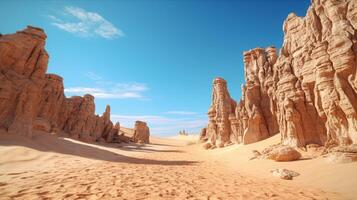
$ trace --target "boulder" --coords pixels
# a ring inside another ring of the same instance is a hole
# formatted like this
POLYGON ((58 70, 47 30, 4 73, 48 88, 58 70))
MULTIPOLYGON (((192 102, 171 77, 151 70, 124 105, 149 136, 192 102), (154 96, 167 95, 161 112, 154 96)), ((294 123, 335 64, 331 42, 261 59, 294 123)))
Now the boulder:
POLYGON ((282 146, 272 150, 271 152, 267 153, 267 158, 273 160, 280 162, 283 161, 293 161, 298 160, 301 158, 301 154, 296 150, 293 148, 289 146, 282 146))
POLYGON ((207 150, 207 149, 211 149, 212 148, 212 144, 210 143, 205 143, 203 146, 203 148, 207 150))

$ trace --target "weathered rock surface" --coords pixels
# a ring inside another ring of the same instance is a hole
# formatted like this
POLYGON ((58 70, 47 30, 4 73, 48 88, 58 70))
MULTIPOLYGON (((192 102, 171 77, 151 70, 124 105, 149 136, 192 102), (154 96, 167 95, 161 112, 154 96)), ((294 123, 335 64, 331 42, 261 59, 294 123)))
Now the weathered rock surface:
POLYGON ((260 152, 256 150, 254 150, 252 151, 252 155, 249 159, 249 160, 258 159, 270 159, 278 162, 293 161, 298 160, 302 157, 301 153, 294 148, 289 146, 279 145, 281 144, 275 144, 277 145, 272 145, 264 149, 260 152))
POLYGON ((120 129, 119 123, 115 127, 110 120, 110 108, 108 105, 102 116, 95 115, 95 111, 94 96, 87 94, 82 97, 74 96, 70 98, 66 98, 64 94, 63 80, 60 76, 52 74, 46 74, 48 61, 49 57, 45 49, 45 43, 46 35, 42 29, 29 26, 25 30, 12 34, 0 36, 0 128, 8 130, 9 133, 21 134, 31 136, 33 130, 39 130, 49 132, 64 132, 69 133, 71 137, 87 141, 104 141, 111 142, 120 129))
POLYGON ((246 144, 253 143, 266 138, 275 134, 279 131, 276 116, 276 107, 274 102, 271 97, 274 95, 274 87, 273 66, 276 62, 277 56, 275 48, 270 47, 266 49, 259 48, 244 52, 245 79, 246 85, 242 87, 242 101, 241 108, 238 109, 237 117, 240 116, 246 115, 246 127, 244 127, 243 136, 243 143, 246 144))
POLYGON ((309 144, 325 145, 326 147, 343 146, 357 143, 357 1, 351 0, 332 1, 328 0, 312 0, 312 4, 308 10, 305 17, 299 17, 294 14, 289 14, 283 25, 284 35, 284 42, 278 56, 274 47, 269 47, 265 49, 259 48, 244 52, 244 67, 246 84, 242 86, 242 98, 237 105, 230 99, 225 80, 223 86, 214 83, 212 104, 208 113, 210 119, 206 135, 212 142, 221 137, 224 143, 234 142, 247 144, 259 141, 280 132, 282 144, 292 146, 305 146, 309 144), (217 95, 218 88, 222 88, 221 96, 217 95))
POLYGON ((301 154, 296 150, 293 148, 289 146, 281 146, 273 149, 269 152, 265 152, 265 156, 266 158, 280 162, 289 161, 293 161, 297 160, 301 158, 301 154))
POLYGON ((140 121, 136 121, 135 124, 134 131, 133 140, 135 143, 139 143, 143 144, 145 143, 149 143, 149 139, 150 133, 149 128, 145 122, 140 121))
POLYGON ((209 119, 209 123, 206 130, 206 136, 211 144, 215 146, 222 147, 227 144, 231 143, 230 137, 232 133, 231 126, 231 122, 229 118, 231 114, 234 114, 236 106, 236 102, 230 97, 227 87, 227 84, 225 80, 221 78, 216 78, 213 82, 212 104, 208 112, 209 119))
POLYGON ((355 90, 357 61, 357 29, 357 2, 352 0, 339 1, 313 0, 305 18, 300 18, 293 14, 289 15, 284 24, 284 43, 275 67, 277 71, 278 81, 276 85, 277 92, 276 97, 280 130, 283 143, 295 146, 302 146, 310 143, 323 144, 327 142, 345 145, 356 143, 357 131, 356 126, 357 90, 355 90))
POLYGON ((199 136, 199 142, 203 142, 202 143, 207 141, 208 139, 207 133, 207 129, 206 128, 202 128, 199 136))
POLYGON ((207 149, 211 149, 215 147, 210 143, 204 143, 203 146, 203 148, 207 150, 207 149))
POLYGON ((325 155, 327 161, 334 163, 345 163, 357 161, 357 145, 355 144, 347 146, 339 146, 328 149, 327 155, 325 155))
POLYGON ((300 175, 300 174, 291 170, 283 169, 273 169, 275 170, 271 170, 272 175, 278 177, 282 179, 288 180, 292 180, 294 176, 295 177, 300 175))

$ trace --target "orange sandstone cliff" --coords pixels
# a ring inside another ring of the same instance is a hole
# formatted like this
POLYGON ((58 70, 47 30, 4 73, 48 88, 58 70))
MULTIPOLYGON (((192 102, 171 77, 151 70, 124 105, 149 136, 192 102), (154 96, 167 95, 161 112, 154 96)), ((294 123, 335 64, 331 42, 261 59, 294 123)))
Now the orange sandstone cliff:
POLYGON ((278 55, 274 47, 258 48, 244 52, 245 85, 242 86, 242 99, 237 103, 229 97, 226 80, 218 78, 213 81, 213 93, 212 104, 208 112, 209 122, 206 128, 201 131, 201 141, 207 141, 216 146, 224 146, 231 143, 242 143, 247 144, 259 141, 280 132, 282 144, 293 146, 304 146, 308 144, 315 144, 329 146, 341 146, 353 144, 357 144, 357 32, 357 1, 351 0, 313 0, 305 17, 299 17, 294 14, 289 14, 283 25, 284 37, 284 43, 278 55))
POLYGON ((76 96, 65 98, 64 91, 63 80, 60 76, 53 74, 46 74, 49 56, 45 49, 45 45, 46 35, 42 29, 29 26, 27 28, 14 34, 4 35, 0 35, 0 128, 6 130, 11 134, 15 133, 30 136, 32 135, 33 130, 40 130, 48 132, 62 132, 69 133, 71 137, 87 141, 101 141, 112 142, 116 137, 120 128, 119 122, 114 126, 110 119, 110 108, 108 105, 102 116, 95 115, 95 110, 94 97, 88 93, 82 97, 76 96))

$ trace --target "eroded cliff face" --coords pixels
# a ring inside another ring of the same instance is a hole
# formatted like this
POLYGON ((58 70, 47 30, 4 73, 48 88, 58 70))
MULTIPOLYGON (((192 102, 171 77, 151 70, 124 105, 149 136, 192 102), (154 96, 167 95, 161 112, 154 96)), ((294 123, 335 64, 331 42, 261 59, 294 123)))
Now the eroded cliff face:
MULTIPOLYGON (((230 116, 227 123, 232 127, 227 131, 231 142, 244 143, 252 143, 266 138, 280 131, 282 144, 293 146, 304 146, 311 143, 330 146, 357 144, 357 62, 357 1, 351 0, 313 0, 311 5, 305 17, 299 17, 290 13, 283 25, 284 35, 284 42, 278 56, 274 47, 269 47, 265 49, 257 48, 244 53, 245 77, 246 85, 242 85, 242 98, 235 108, 235 112, 227 111, 230 116)), ((219 130, 210 131, 209 127, 215 122, 210 120, 205 135, 211 139, 223 133, 219 130)), ((212 104, 230 104, 217 98, 212 104)))
POLYGON ((45 49, 45 43, 46 35, 42 29, 29 26, 25 30, 12 34, 0 36, 0 128, 8 130, 9 133, 13 133, 31 136, 33 130, 36 129, 49 132, 64 132, 69 133, 71 137, 87 141, 104 141, 111 142, 120 129, 119 123, 115 127, 110 120, 110 108, 108 105, 102 116, 95 115, 95 111, 94 96, 87 94, 82 97, 76 96, 67 99, 64 94, 63 79, 59 76, 52 74, 46 74, 48 61, 49 57, 45 49))
POLYGON ((357 97, 355 85, 356 81, 357 55, 357 1, 313 1, 305 18, 298 17, 293 14, 289 15, 284 24, 284 43, 281 49, 279 58, 275 67, 278 72, 277 92, 276 96, 278 108, 279 123, 283 142, 285 144, 301 146, 310 143, 344 145, 356 143, 357 130, 356 121, 357 97))
POLYGON ((241 115, 246 115, 246 126, 244 127, 243 142, 245 144, 253 143, 271 136, 277 133, 279 130, 276 118, 276 106, 273 100, 274 92, 274 76, 273 65, 275 64, 277 57, 276 50, 273 46, 266 49, 259 48, 244 52, 245 79, 246 85, 242 85, 242 104, 240 109, 245 111, 244 112, 237 110, 237 118, 241 115))

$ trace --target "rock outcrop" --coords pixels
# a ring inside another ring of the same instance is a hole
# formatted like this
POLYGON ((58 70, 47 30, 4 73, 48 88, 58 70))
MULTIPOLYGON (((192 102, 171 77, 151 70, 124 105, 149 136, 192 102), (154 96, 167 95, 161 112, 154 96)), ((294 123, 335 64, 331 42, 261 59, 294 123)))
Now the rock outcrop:
POLYGON ((246 115, 247 122, 244 128, 243 143, 246 144, 252 143, 269 137, 279 132, 279 130, 276 118, 276 107, 275 102, 271 99, 274 95, 274 87, 273 65, 275 64, 277 57, 276 51, 274 47, 270 47, 266 49, 259 48, 244 52, 245 80, 246 84, 242 86, 242 104, 240 110, 244 110, 244 112, 238 111, 237 115, 246 115))
MULTIPOLYGON (((343 146, 357 143, 357 1, 349 0, 334 1, 326 0, 312 0, 312 4, 309 8, 305 17, 302 18, 290 13, 283 25, 284 35, 284 42, 278 56, 274 47, 258 48, 244 52, 244 67, 246 84, 242 86, 242 97, 238 104, 232 103, 227 90, 219 98, 217 91, 218 86, 214 85, 212 104, 208 113, 210 120, 205 134, 211 142, 221 137, 224 143, 234 142, 247 144, 259 141, 280 132, 282 144, 292 146, 305 146, 309 144, 325 145, 326 147, 343 146)), ((219 79, 222 84, 226 88, 226 82, 219 79)))
POLYGON ((204 141, 205 143, 208 139, 207 133, 207 129, 206 128, 202 128, 199 136, 199 142, 203 143, 204 141))
POLYGON ((298 17, 294 14, 290 14, 286 20, 283 27, 285 36, 278 60, 275 66, 278 76, 276 99, 278 110, 279 125, 283 143, 295 146, 303 146, 310 143, 322 144, 326 143, 340 145, 346 145, 357 142, 357 112, 357 91, 355 87, 357 62, 357 2, 352 0, 339 1, 313 0, 305 18, 298 17))
POLYGON ((231 128, 231 122, 229 118, 231 114, 234 114, 236 106, 236 102, 230 97, 227 87, 227 84, 225 80, 221 78, 216 78, 213 82, 212 104, 208 111, 209 121, 206 132, 209 141, 212 145, 222 147, 230 143, 231 143, 230 136, 232 131, 231 128))
POLYGON ((71 137, 87 141, 102 141, 111 142, 120 129, 119 123, 115 127, 110 119, 110 108, 108 105, 102 116, 95 115, 95 110, 94 97, 88 93, 82 97, 76 96, 69 98, 65 98, 64 91, 63 80, 60 76, 52 74, 46 74, 48 61, 49 57, 45 49, 45 43, 46 35, 42 29, 29 26, 24 30, 13 34, 0 36, 0 128, 5 129, 10 133, 21 134, 31 136, 33 129, 49 132, 64 132, 69 133, 71 137))
POLYGON ((149 139, 150 133, 149 128, 146 123, 147 122, 137 121, 135 123, 133 138, 132 138, 135 143, 138 143, 145 144, 149 143, 149 139))

